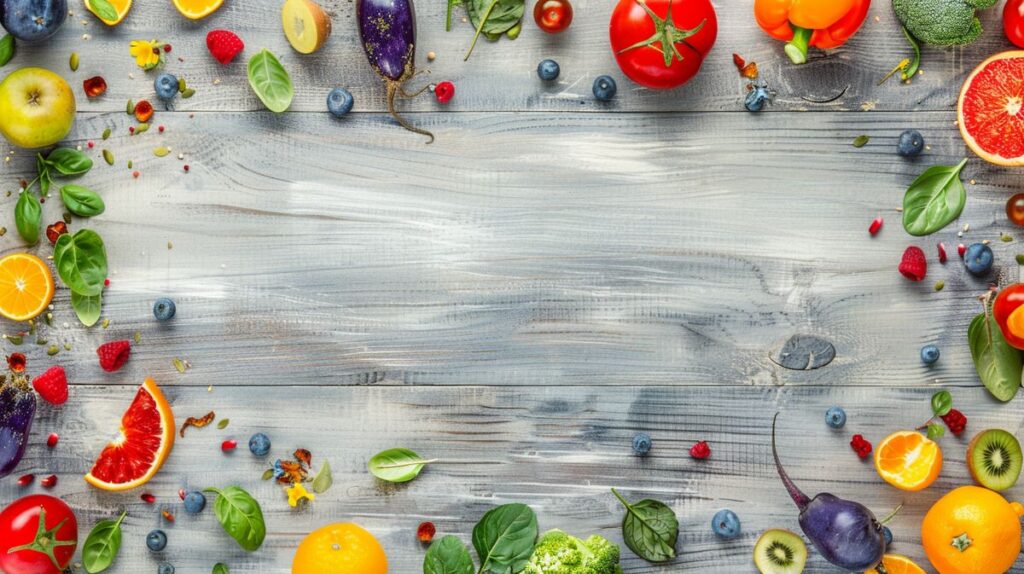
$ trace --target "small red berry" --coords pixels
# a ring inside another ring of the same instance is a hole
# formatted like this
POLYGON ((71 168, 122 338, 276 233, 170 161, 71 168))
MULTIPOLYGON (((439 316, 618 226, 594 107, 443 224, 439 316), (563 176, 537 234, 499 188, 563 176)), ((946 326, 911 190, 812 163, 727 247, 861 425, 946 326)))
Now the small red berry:
POLYGON ((700 460, 709 458, 711 454, 711 450, 706 441, 699 441, 692 446, 689 452, 692 458, 700 460))
POLYGON ((958 245, 958 253, 961 259, 963 259, 966 251, 966 246, 962 243, 958 245))
POLYGON ((227 440, 222 443, 221 448, 223 452, 229 452, 235 450, 237 447, 237 440, 227 440))
POLYGON ((432 541, 436 532, 436 526, 431 522, 423 522, 418 526, 417 533, 417 538, 422 543, 428 543, 432 541))
POLYGON ((874 236, 879 232, 882 227, 884 222, 883 218, 879 217, 872 221, 869 227, 869 231, 870 235, 874 236))
POLYGON ((41 486, 45 488, 52 488, 57 484, 58 478, 56 475, 51 475, 44 478, 40 481, 41 486))
POLYGON ((169 53, 172 51, 172 47, 171 44, 164 44, 163 49, 165 53, 169 53))
POLYGON ((455 87, 453 83, 449 81, 445 81, 436 85, 434 91, 437 101, 442 104, 446 104, 451 101, 455 94, 455 87))
POLYGON ((56 433, 52 433, 48 436, 47 443, 48 448, 54 448, 58 443, 59 439, 59 435, 56 433))
POLYGON ((862 435, 857 434, 852 437, 850 444, 853 449, 857 454, 859 458, 864 459, 868 457, 872 450, 872 446, 862 435))
POLYGON ((19 477, 16 482, 18 486, 24 487, 29 485, 33 482, 35 478, 34 474, 26 474, 19 477))
POLYGON ((140 499, 144 502, 148 504, 152 504, 156 501, 156 497, 152 494, 147 492, 140 495, 140 499))
POLYGON ((130 126, 129 128, 129 132, 130 134, 134 134, 135 132, 135 128, 134 126, 130 126))
POLYGON ((108 278, 107 277, 104 281, 104 286, 109 286, 110 284, 110 279, 108 278))
POLYGON ((95 144, 95 142, 91 140, 90 139, 87 143, 87 147, 90 149, 94 148, 95 144))
POLYGON ((21 373, 25 371, 27 361, 26 356, 22 353, 17 352, 12 354, 7 357, 8 366, 10 370, 16 373, 21 373))
POLYGON ((183 168, 185 172, 189 172, 190 168, 188 164, 185 164, 183 167, 183 168))
POLYGON ((159 125, 158 128, 159 133, 164 133, 165 129, 165 126, 163 125, 159 125))
POLYGON ((120 369, 126 363, 130 356, 131 348, 130 342, 126 340, 107 342, 100 346, 97 350, 100 365, 103 370, 107 372, 114 372, 120 369))
POLYGON ((140 172, 138 171, 134 171, 132 175, 133 175, 134 178, 138 178, 140 176, 140 172))
POLYGON ((947 254, 946 249, 944 243, 940 242, 937 245, 938 259, 941 264, 945 264, 947 261, 947 254))
POLYGON ((901 274, 909 280, 916 282, 922 281, 926 277, 927 265, 924 253, 919 247, 913 246, 908 246, 904 253, 898 268, 901 274))
POLYGON ((47 198, 45 197, 39 197, 41 198, 39 200, 41 204, 45 203, 47 198))
POLYGON ((956 409, 951 409, 949 412, 941 417, 950 430, 954 435, 958 436, 964 432, 967 422, 966 416, 961 412, 956 409))

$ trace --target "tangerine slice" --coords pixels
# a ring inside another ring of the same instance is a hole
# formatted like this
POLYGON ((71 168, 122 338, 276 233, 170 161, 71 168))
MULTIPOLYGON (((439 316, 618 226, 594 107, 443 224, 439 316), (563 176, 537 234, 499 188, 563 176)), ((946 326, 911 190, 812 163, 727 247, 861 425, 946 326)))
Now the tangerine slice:
MULTIPOLYGON (((911 560, 905 556, 893 554, 886 554, 883 558, 882 565, 888 574, 926 574, 926 571, 911 560)), ((878 574, 878 569, 870 569, 863 574, 878 574)))
POLYGON ((181 14, 190 19, 194 20, 198 20, 206 17, 218 10, 222 5, 224 0, 172 0, 175 6, 181 14))
POLYGON ((958 124, 965 143, 980 157, 991 163, 1008 166, 1024 166, 1024 51, 1006 51, 988 58, 973 71, 964 83, 958 102, 958 124))
POLYGON ((24 321, 34 318, 43 312, 51 302, 54 292, 54 281, 51 271, 44 261, 33 255, 26 253, 17 253, 3 257, 0 261, 0 315, 15 321, 24 321))
POLYGON ((926 488, 936 480, 942 467, 942 455, 938 444, 916 431, 899 431, 888 436, 878 444, 875 454, 875 467, 880 476, 888 483, 902 490, 917 491, 926 488))

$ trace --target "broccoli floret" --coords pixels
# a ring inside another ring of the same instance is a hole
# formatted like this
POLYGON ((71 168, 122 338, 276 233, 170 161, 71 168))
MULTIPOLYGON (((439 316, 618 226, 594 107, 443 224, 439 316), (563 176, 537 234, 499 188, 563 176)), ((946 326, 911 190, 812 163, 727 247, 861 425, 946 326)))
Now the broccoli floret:
POLYGON ((893 9, 899 20, 914 37, 928 44, 943 46, 971 44, 982 34, 982 25, 975 12, 993 6, 998 0, 893 0, 893 9))
POLYGON ((598 535, 594 535, 583 541, 560 530, 551 530, 541 537, 523 574, 622 574, 620 559, 620 549, 617 545, 598 535))

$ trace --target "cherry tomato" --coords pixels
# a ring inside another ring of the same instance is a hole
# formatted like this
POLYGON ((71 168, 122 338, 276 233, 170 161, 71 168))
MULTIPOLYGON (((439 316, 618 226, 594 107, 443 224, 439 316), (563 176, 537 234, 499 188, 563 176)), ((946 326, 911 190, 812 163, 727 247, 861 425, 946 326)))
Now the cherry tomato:
POLYGON ((12 502, 0 514, 0 572, 7 574, 59 574, 67 568, 73 557, 77 544, 78 529, 76 517, 70 507, 60 499, 46 495, 29 495, 12 502))
POLYGON ((1019 193, 1014 195, 1007 201, 1006 208, 1006 213, 1009 221, 1017 225, 1024 226, 1024 193, 1019 193))
POLYGON ((667 89, 681 86, 698 74, 704 58, 714 45, 717 35, 717 17, 710 0, 619 0, 612 14, 610 25, 611 46, 619 66, 630 79, 643 86, 658 89, 667 89))
POLYGON ((1007 37, 1012 43, 1019 47, 1024 48, 1024 0, 1008 0, 1004 8, 1003 18, 1004 24, 1004 30, 1007 37))
POLYGON ((998 295, 993 306, 993 317, 1000 328, 1004 337, 1011 346, 1020 349, 1024 349, 1024 303, 1024 284, 1019 283, 1007 286, 998 295))
POLYGON ((573 18, 573 10, 572 6, 568 0, 538 0, 535 5, 534 10, 534 18, 539 28, 544 31, 550 33, 560 33, 569 27, 573 18))

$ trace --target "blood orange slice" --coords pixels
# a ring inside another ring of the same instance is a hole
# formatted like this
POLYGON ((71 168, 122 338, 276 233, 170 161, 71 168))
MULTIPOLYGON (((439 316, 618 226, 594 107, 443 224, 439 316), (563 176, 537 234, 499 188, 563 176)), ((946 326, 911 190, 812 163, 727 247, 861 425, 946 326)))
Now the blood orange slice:
POLYGON ((103 490, 112 491, 128 490, 145 484, 157 473, 173 446, 175 425, 172 411, 163 394, 152 379, 146 379, 129 407, 123 414, 118 435, 103 449, 89 473, 85 475, 85 480, 92 485, 103 490))
POLYGON ((978 156, 992 163, 1007 166, 1024 166, 1024 51, 1007 51, 991 57, 978 66, 965 81, 958 102, 958 123, 963 138, 967 144, 978 156))

